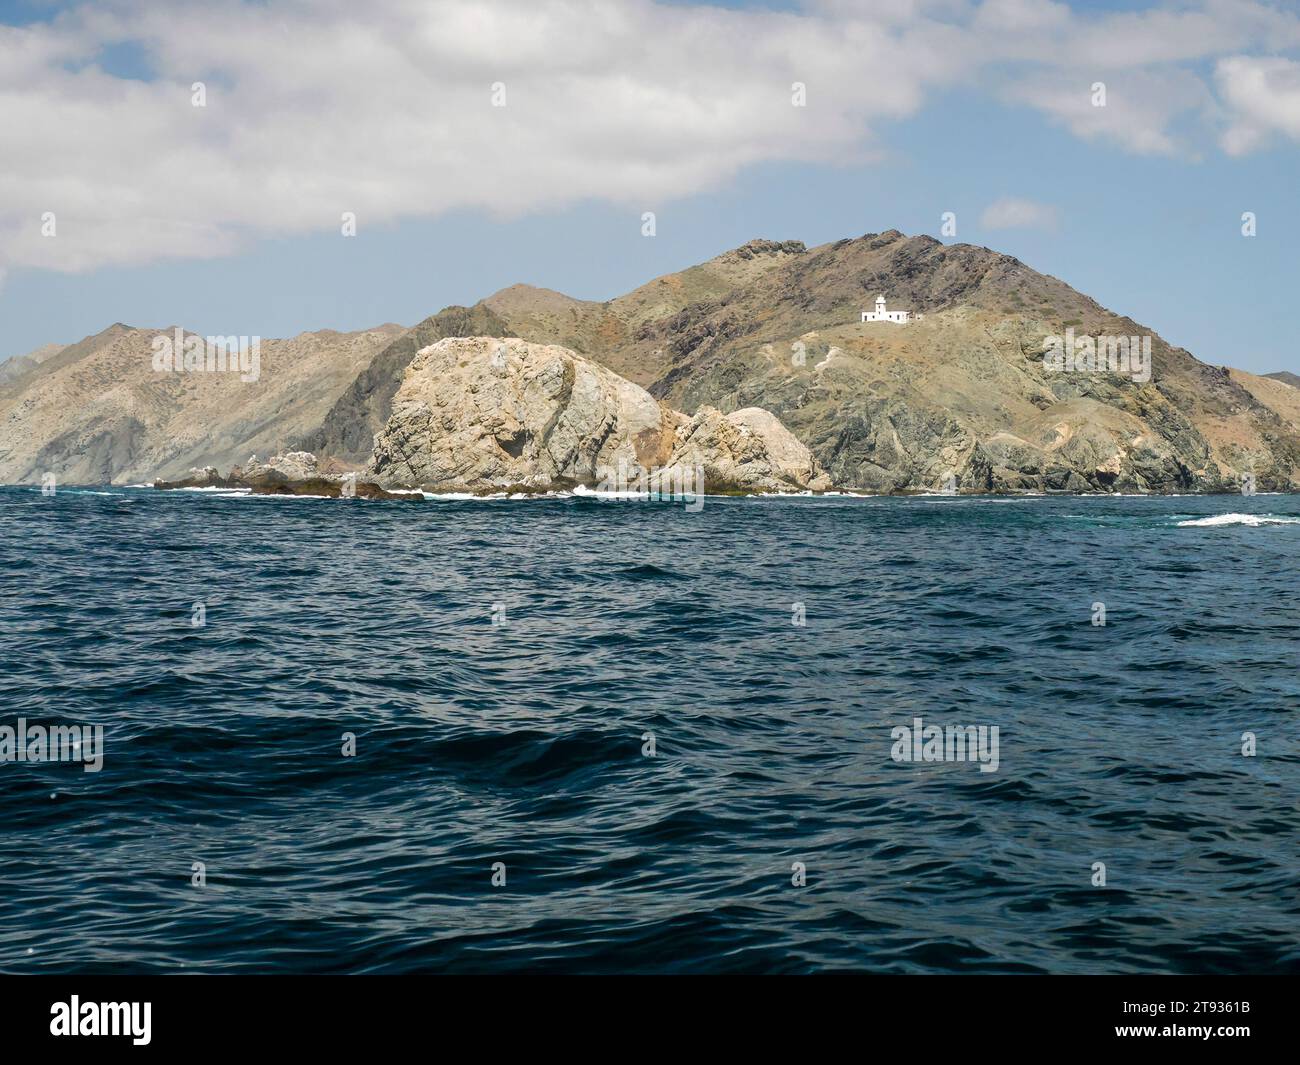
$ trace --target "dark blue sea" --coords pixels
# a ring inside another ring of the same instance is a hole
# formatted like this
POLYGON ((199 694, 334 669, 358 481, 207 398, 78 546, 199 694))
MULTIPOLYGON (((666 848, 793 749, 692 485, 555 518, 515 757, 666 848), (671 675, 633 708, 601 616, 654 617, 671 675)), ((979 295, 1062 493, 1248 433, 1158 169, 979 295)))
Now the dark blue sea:
POLYGON ((678 504, 569 498, 403 503, 245 497, 138 489, 0 488, 0 726, 102 725, 103 768, 86 773, 83 762, 0 762, 0 972, 557 972, 1224 973, 1300 971, 1300 601, 1300 497, 711 499, 696 513, 678 504), (998 763, 896 760, 895 728, 923 724, 998 727, 998 763))

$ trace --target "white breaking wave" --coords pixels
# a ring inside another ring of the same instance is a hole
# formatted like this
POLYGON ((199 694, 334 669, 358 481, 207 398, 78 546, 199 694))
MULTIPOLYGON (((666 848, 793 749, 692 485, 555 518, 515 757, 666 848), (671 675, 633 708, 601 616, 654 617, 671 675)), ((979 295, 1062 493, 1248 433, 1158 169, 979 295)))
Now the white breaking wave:
POLYGON ((170 489, 170 491, 197 493, 214 493, 227 496, 246 495, 252 493, 250 488, 214 486, 188 486, 175 489, 170 489))
POLYGON ((599 491, 584 485, 576 485, 571 493, 576 496, 608 500, 648 500, 649 492, 645 490, 638 490, 632 489, 619 491, 615 490, 599 491))
POLYGON ((232 498, 252 500, 277 500, 281 501, 302 500, 330 500, 338 497, 323 495, 299 494, 285 493, 281 494, 275 493, 262 494, 247 492, 232 492, 227 495, 219 496, 215 498, 232 498))
POLYGON ((489 502, 566 499, 571 497, 572 493, 565 491, 508 494, 504 492, 485 494, 458 492, 435 493, 421 490, 416 491, 427 500, 450 501, 456 502, 465 501, 482 501, 489 502))
POLYGON ((1300 517, 1291 517, 1237 513, 1229 513, 1200 518, 1190 519, 1177 522, 1178 527, 1204 527, 1237 525, 1256 526, 1269 525, 1300 524, 1300 517))

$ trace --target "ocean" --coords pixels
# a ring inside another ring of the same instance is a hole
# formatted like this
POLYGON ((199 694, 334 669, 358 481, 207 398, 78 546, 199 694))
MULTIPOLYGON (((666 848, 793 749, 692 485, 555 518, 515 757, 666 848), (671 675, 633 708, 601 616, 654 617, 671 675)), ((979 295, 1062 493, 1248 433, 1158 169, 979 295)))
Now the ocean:
POLYGON ((579 497, 389 503, 106 488, 0 488, 0 659, 5 697, 0 722, 0 971, 9 973, 548 972, 1230 973, 1300 971, 1300 759, 1295 715, 1300 699, 1300 496, 708 499, 703 507, 579 497), (82 726, 80 755, 57 762, 35 741, 60 726, 82 726))

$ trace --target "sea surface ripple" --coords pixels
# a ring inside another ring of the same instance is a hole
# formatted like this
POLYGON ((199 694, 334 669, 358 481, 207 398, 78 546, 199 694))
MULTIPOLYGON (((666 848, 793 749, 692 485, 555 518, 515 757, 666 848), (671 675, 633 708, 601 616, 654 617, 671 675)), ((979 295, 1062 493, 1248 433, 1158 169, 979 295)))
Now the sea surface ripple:
POLYGON ((31 722, 104 725, 105 765, 0 763, 0 972, 165 972, 1224 972, 1300 971, 1300 760, 1295 717, 1300 698, 1300 497, 709 499, 704 507, 586 498, 398 503, 260 498, 149 490, 0 488, 0 652, 6 725, 31 722), (894 762, 891 728, 924 722, 1000 727, 1000 765, 894 762), (1244 732, 1255 734, 1258 754, 1242 756, 1244 732), (792 884, 794 862, 806 865, 806 887, 792 884))

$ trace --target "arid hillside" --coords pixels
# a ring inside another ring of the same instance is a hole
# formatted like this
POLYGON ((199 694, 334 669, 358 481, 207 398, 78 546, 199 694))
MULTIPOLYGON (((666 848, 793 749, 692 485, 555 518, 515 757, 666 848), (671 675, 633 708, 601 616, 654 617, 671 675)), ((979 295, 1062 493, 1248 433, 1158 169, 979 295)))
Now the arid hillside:
POLYGON ((257 380, 244 381, 240 372, 159 372, 154 369, 154 338, 175 335, 175 328, 139 329, 119 324, 46 357, 0 385, 0 482, 34 482, 51 472, 60 483, 126 483, 183 476, 192 466, 214 463, 224 466, 281 449, 286 441, 320 424, 341 393, 401 329, 395 325, 349 335, 333 332, 306 333, 287 340, 261 340, 257 380))

